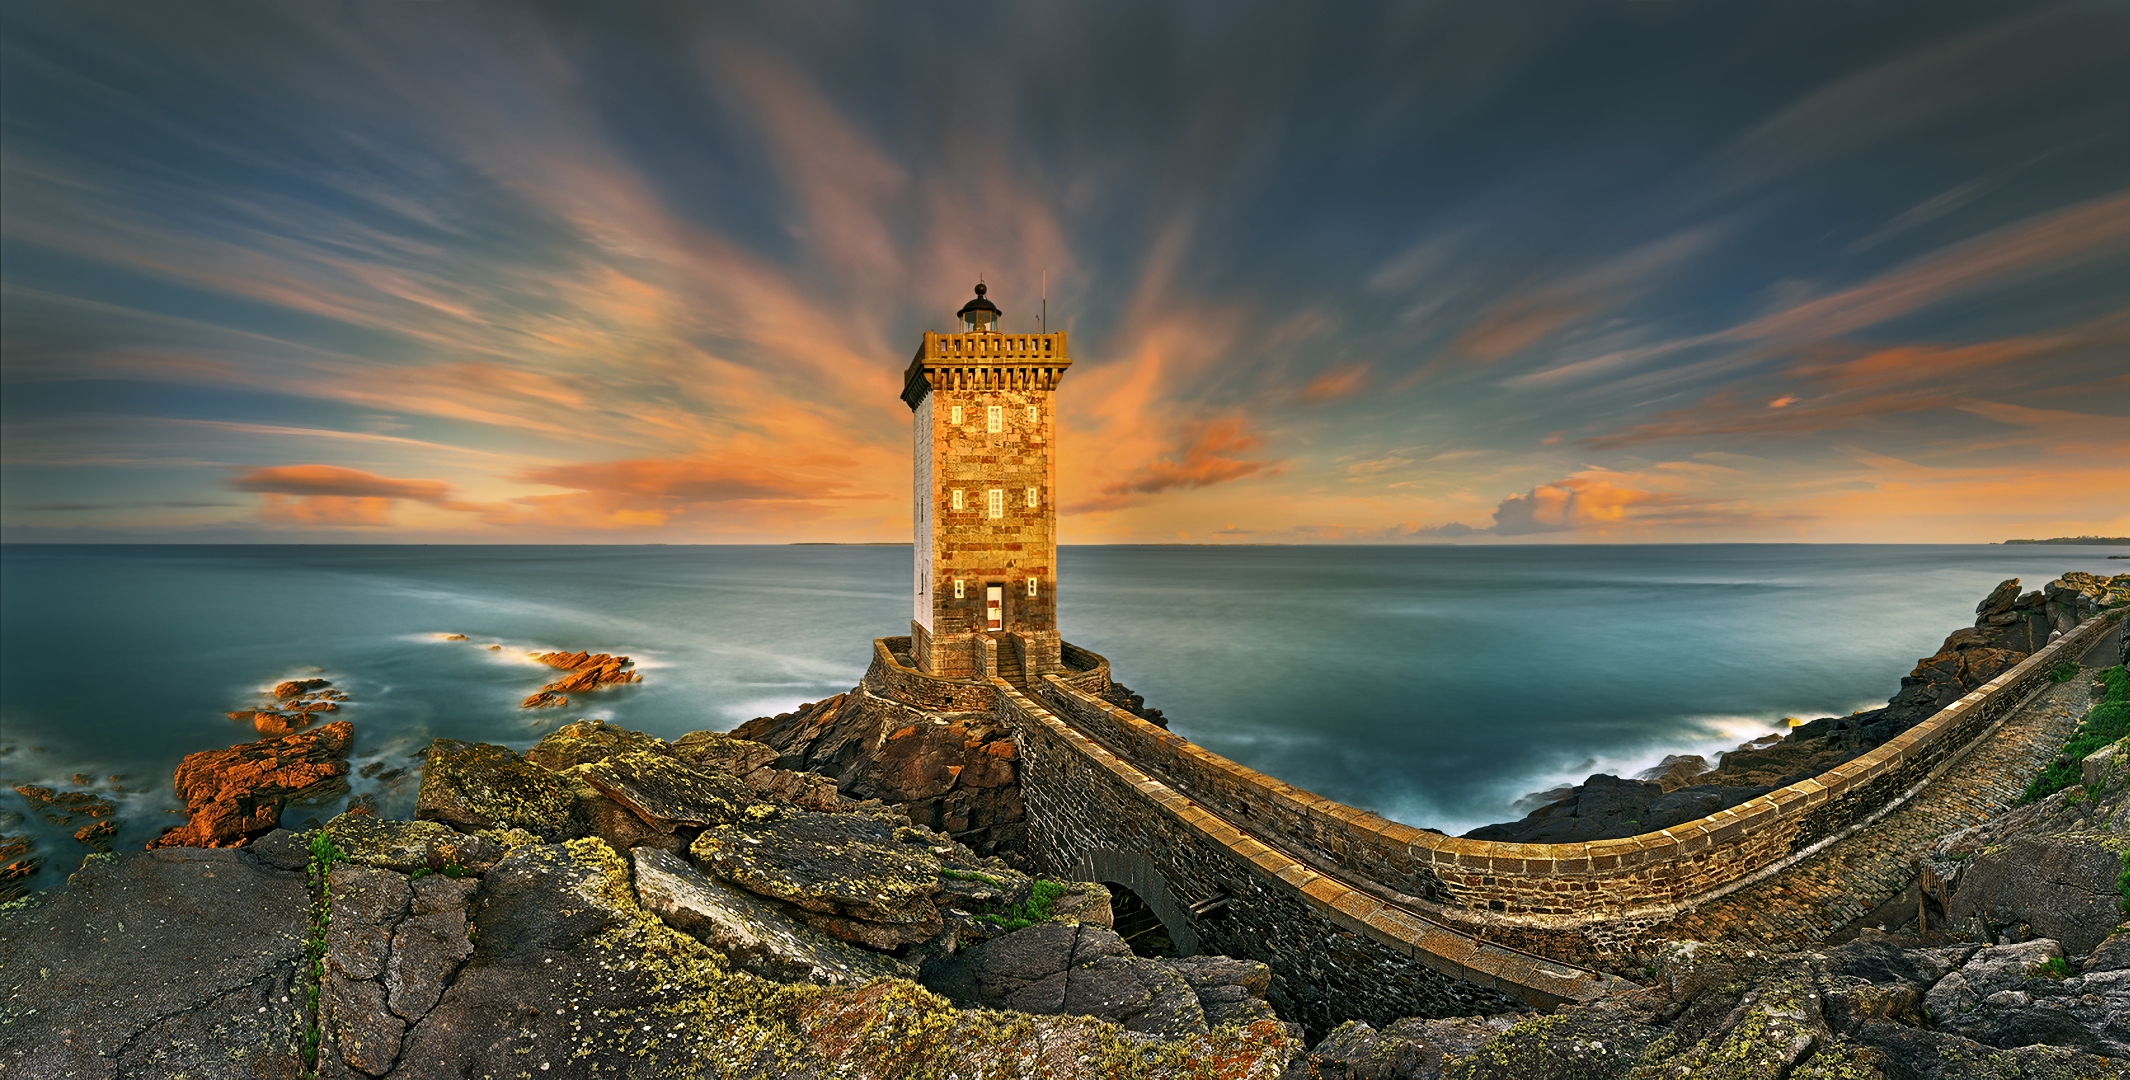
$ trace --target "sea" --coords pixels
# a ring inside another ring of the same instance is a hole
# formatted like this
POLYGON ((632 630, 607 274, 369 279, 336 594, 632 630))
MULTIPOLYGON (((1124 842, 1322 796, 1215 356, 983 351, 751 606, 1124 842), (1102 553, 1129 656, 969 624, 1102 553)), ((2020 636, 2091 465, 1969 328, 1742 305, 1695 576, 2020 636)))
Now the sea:
MULTIPOLYGON (((2034 588, 2067 571, 2130 572, 2123 548, 2068 546, 1745 545, 1083 546, 1062 548, 1056 587, 1065 639, 1109 657, 1115 674, 1194 742, 1309 791, 1449 834, 1522 816, 1531 794, 1601 772, 1630 776, 1676 753, 1716 754, 1801 720, 1876 706, 2006 577, 2034 588)), ((46 860, 35 887, 59 884, 87 849, 9 789, 26 784, 96 792, 118 805, 116 847, 135 850, 182 819, 170 776, 183 755, 259 737, 225 714, 255 708, 280 680, 326 677, 349 698, 331 718, 354 723, 350 792, 284 812, 284 825, 327 819, 361 796, 394 817, 413 812, 416 757, 437 736, 526 748, 562 723, 589 716, 666 737, 731 727, 851 689, 869 664, 872 638, 909 633, 909 546, 0 545, 0 834, 30 835, 46 860), (643 680, 575 696, 566 709, 521 710, 519 702, 557 674, 528 654, 580 650, 632 656, 643 680)))

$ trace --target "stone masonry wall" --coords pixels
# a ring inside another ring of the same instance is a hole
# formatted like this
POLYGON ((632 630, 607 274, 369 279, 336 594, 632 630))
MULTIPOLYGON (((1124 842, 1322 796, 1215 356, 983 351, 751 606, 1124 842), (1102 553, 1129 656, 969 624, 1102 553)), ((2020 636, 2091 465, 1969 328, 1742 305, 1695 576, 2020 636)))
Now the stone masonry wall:
MULTIPOLYGON (((1530 845, 1459 839, 1417 829, 1310 794, 1227 760, 1052 677, 1031 685, 1043 705, 1148 774, 1303 860, 1374 889, 1382 898, 1461 924, 1524 931, 1516 936, 1539 948, 1550 929, 1579 938, 1609 922, 1648 923, 1756 879, 1886 811, 1937 769, 1944 768, 2045 681, 2049 668, 2082 652, 2106 627, 2096 618, 1895 739, 1829 772, 1694 822, 1631 838, 1577 844, 1530 845)), ((1554 955, 1584 955, 1588 941, 1544 952, 1554 955)))
POLYGON ((990 712, 996 707, 996 692, 989 684, 954 680, 928 675, 896 660, 895 652, 908 654, 912 640, 906 637, 889 637, 874 640, 874 658, 860 685, 882 696, 920 708, 938 712, 990 712))
POLYGON ((1617 980, 1489 943, 1403 911, 1307 867, 1235 828, 1105 749, 1001 681, 1000 716, 1017 727, 1022 745, 1022 791, 1030 816, 1032 861, 1050 875, 1069 876, 1085 867, 1148 861, 1160 876, 1166 917, 1187 919, 1178 940, 1195 941, 1202 952, 1261 960, 1274 971, 1269 997, 1284 1016, 1300 1020, 1316 1037, 1348 1019, 1363 1019, 1380 1026, 1405 1015, 1454 1016, 1584 1001, 1622 986, 1617 980), (1225 900, 1207 914, 1190 914, 1189 906, 1225 900))
POLYGON ((928 334, 912 365, 914 402, 914 423, 930 427, 914 441, 930 455, 915 466, 929 486, 920 503, 931 547, 917 561, 930 563, 928 654, 916 657, 923 670, 946 677, 984 678, 967 643, 986 631, 986 586, 1001 587, 1002 628, 1029 636, 1029 670, 1057 672, 1056 558, 1053 390, 1063 363, 1063 335, 928 334), (993 491, 999 493, 999 516, 991 516, 993 491), (955 581, 962 582, 962 596, 955 596, 955 581), (995 408, 999 430, 990 430, 995 408))

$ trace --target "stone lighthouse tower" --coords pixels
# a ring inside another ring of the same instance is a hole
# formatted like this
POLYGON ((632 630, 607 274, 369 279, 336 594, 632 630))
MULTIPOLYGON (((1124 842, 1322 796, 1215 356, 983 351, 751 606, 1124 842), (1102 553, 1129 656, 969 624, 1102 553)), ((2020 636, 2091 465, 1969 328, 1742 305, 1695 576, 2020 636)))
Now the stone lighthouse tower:
POLYGON ((1065 333, 1013 334, 998 330, 1000 312, 978 283, 975 297, 959 310, 960 332, 926 333, 906 373, 902 398, 914 412, 914 608, 910 654, 920 671, 957 680, 1001 675, 1020 683, 1026 676, 1062 671, 1056 601, 1057 570, 1053 393, 1070 363, 1065 333))

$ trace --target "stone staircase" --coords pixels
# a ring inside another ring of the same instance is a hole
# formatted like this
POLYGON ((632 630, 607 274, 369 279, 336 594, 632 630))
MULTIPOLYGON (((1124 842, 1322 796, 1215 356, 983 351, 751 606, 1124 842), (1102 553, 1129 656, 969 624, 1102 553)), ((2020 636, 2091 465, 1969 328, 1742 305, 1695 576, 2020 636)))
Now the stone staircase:
POLYGON ((1018 689, 1026 691, 1028 687, 1027 677, 1018 642, 1009 639, 1002 635, 998 639, 997 660, 997 674, 1018 689))

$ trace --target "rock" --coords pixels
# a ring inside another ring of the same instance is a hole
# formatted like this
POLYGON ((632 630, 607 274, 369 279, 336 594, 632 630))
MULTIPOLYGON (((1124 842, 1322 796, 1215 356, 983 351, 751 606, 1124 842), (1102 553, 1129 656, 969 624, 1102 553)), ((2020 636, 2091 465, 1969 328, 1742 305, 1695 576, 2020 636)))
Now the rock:
POLYGON ((0 905, 28 894, 28 884, 42 864, 42 859, 33 853, 33 844, 29 837, 0 835, 0 905))
POLYGON ((745 778, 756 771, 774 765, 779 755, 775 748, 730 734, 705 731, 686 733, 669 743, 669 751, 676 757, 700 769, 723 772, 736 777, 745 778))
POLYGON ((795 905, 803 922, 839 938, 877 949, 890 950, 921 942, 943 931, 944 923, 931 898, 940 891, 940 858, 928 833, 872 813, 827 814, 801 811, 763 821, 744 821, 708 828, 691 845, 690 857, 701 868, 748 891, 795 905))
POLYGON ((752 720, 735 729, 732 735, 779 749, 778 767, 833 776, 842 795, 857 799, 878 799, 901 808, 913 823, 941 830, 983 855, 1018 852, 1025 845, 1026 809, 1019 792, 1019 754, 1011 730, 987 713, 929 714, 880 696, 862 687, 790 714, 752 720))
POLYGON ((779 982, 808 982, 823 985, 856 985, 881 976, 915 977, 915 966, 887 955, 860 948, 795 922, 782 906, 730 887, 706 875, 676 855, 653 848, 638 848, 630 853, 635 867, 635 888, 644 907, 675 928, 691 935, 722 955, 735 967, 779 982))
MULTIPOLYGON (((2081 784, 2091 792, 2123 782, 2125 771, 2130 769, 2130 753, 2126 753, 2126 747, 2130 747, 2130 738, 2126 738, 2101 748, 2081 759, 2081 784)), ((2106 684, 2096 684, 2105 688, 2106 684)))
POLYGON ((640 674, 626 670, 633 663, 629 657, 579 652, 570 654, 558 653, 533 654, 532 658, 571 673, 541 687, 539 691, 521 703, 521 708, 553 707, 568 704, 568 698, 563 694, 593 690, 604 685, 641 681, 640 674))
POLYGON ((91 856, 69 882, 37 905, 0 910, 0 1056, 8 1075, 29 1078, 187 1075, 196 1078, 295 1077, 302 1069, 301 1036, 306 1017, 300 981, 310 902, 301 875, 269 868, 236 849, 169 848, 145 853, 91 856))
POLYGON ((754 789, 728 773, 699 771, 670 756, 633 750, 582 767, 582 775, 590 785, 632 812, 657 830, 669 832, 678 827, 700 828, 739 821, 749 806, 757 803, 754 789))
POLYGON ((748 974, 726 973, 713 951, 643 910, 629 884, 629 867, 603 841, 583 838, 564 845, 535 845, 513 851, 484 882, 489 898, 476 917, 475 950, 432 1012, 409 1031, 394 1080, 491 1075, 576 1076, 602 1075, 806 1078, 824 1076, 916 1077, 941 1075, 944 1062, 973 1074, 999 1068, 1068 1080, 1108 1080, 1113 1062, 1143 1063, 1148 1079, 1275 1077, 1298 1048, 1284 1027, 1260 1023, 1164 1044, 1102 1023, 1071 1017, 1022 1017, 952 1009, 943 999, 903 979, 877 979, 857 988, 772 984, 748 974))
POLYGON ((1707 760, 1700 755, 1667 755, 1660 764, 1639 774, 1637 779, 1657 782, 1663 792, 1669 792, 1692 785, 1695 778, 1710 771, 1711 767, 1707 760))
POLYGON ((502 746, 438 739, 430 746, 417 799, 417 816, 441 822, 462 830, 522 828, 552 842, 583 835, 584 826, 575 813, 575 797, 568 783, 549 770, 529 762, 502 746))
POLYGON ((1696 785, 1667 792, 1661 784, 1600 774, 1590 777, 1568 797, 1538 809, 1520 821, 1481 827, 1464 834, 1466 838, 1521 843, 1570 843, 1637 835, 1699 818, 1756 797, 1771 788, 1696 785))
POLYGON ((649 735, 628 730, 597 719, 583 719, 564 726, 550 733, 524 755, 526 760, 558 773, 566 772, 579 765, 594 763, 619 754, 634 752, 667 753, 669 748, 665 741, 649 735))
POLYGON ((2064 1047, 2030 1045, 2008 1050, 2000 1050, 1959 1036, 1877 1020, 1861 1024, 1855 1038, 1880 1054, 1879 1075, 1916 1080, 1976 1080, 1980 1078, 2099 1078, 2123 1075, 2118 1064, 2064 1047))
POLYGON ((342 720, 307 732, 187 755, 175 771, 175 790, 188 805, 189 822, 165 832, 151 847, 203 846, 214 847, 239 845, 276 827, 281 809, 292 796, 314 793, 326 785, 341 783, 349 768, 345 759, 353 726, 342 720))
MULTIPOLYGON (((958 1002, 1043 1015, 1054 1014, 1084 1015, 1112 1021, 1131 1031, 1171 1038, 1208 1032, 1207 1016, 1192 985, 1182 971, 1160 961, 1133 956, 1125 942, 1106 926, 1047 922, 1009 933, 969 948, 928 975, 928 984, 958 1002)), ((1237 985, 1220 981, 1217 968, 1201 964, 1192 970, 1207 977, 1209 986, 1237 985)), ((1260 1019, 1255 1010, 1233 1009, 1260 1019)))
POLYGON ((434 821, 402 821, 379 818, 373 815, 343 814, 327 824, 325 829, 348 862, 407 874, 424 870, 454 875, 487 873, 505 853, 503 846, 484 836, 463 834, 434 821))
POLYGON ((322 678, 285 681, 275 686, 272 691, 273 697, 284 700, 300 697, 310 691, 326 688, 332 685, 330 681, 322 678))
POLYGON ((2020 580, 2016 577, 2002 582, 1976 606, 1977 622, 1978 626, 1990 617, 2011 612, 2020 595, 2020 580))
POLYGON ((1994 935, 2006 927, 2027 924, 2035 935, 2059 941, 2074 955, 2088 952, 2114 931, 2121 919, 2117 881, 2123 870, 2120 857, 2101 842, 2068 835, 2043 836, 2021 835, 1971 857, 1962 871, 1946 910, 1955 927, 1975 921, 1994 935))
POLYGON ((260 710, 248 714, 256 731, 263 736, 278 737, 291 734, 308 726, 313 717, 306 711, 283 712, 260 710))
POLYGON ((439 1001, 447 980, 472 953, 467 904, 478 886, 478 882, 428 875, 412 881, 413 898, 409 917, 393 930, 391 953, 385 968, 388 1007, 396 1015, 410 1022, 425 1016, 439 1001))
POLYGON ((1270 968, 1262 962, 1221 956, 1195 956, 1155 961, 1182 978, 1195 994, 1208 1025, 1218 1027, 1227 1024, 1249 1024, 1261 1021, 1279 1022, 1279 1017, 1265 998, 1270 986, 1270 968))

